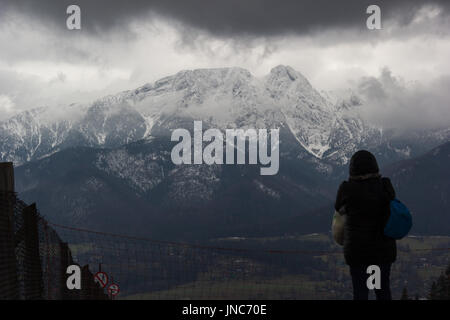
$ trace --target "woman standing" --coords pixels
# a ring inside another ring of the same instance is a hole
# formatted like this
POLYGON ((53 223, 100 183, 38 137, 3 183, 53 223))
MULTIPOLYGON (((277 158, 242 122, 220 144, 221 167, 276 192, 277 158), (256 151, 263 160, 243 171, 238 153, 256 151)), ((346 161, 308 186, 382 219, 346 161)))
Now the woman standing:
POLYGON ((391 265, 396 259, 396 241, 385 236, 383 230, 389 216, 389 202, 395 198, 395 192, 389 178, 381 177, 376 159, 370 152, 362 150, 355 153, 351 158, 349 172, 349 180, 341 183, 336 197, 335 208, 338 213, 345 216, 344 237, 344 251, 345 261, 349 266, 352 279, 354 300, 367 300, 369 291, 367 284, 368 277, 367 268, 372 265, 379 266, 381 273, 381 288, 375 290, 377 300, 391 300, 390 281, 390 273, 391 265))

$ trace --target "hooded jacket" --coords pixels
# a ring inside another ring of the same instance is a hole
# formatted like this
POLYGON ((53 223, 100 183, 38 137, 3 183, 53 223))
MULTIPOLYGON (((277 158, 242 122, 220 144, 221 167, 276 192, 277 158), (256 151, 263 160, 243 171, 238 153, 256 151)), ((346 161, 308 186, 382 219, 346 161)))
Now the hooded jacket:
POLYGON ((384 236, 383 230, 389 216, 389 202, 395 198, 395 191, 389 179, 380 176, 377 162, 374 156, 370 152, 363 150, 355 153, 351 158, 349 171, 350 175, 349 180, 341 183, 336 197, 335 208, 339 213, 346 215, 346 223, 344 229, 344 256, 347 264, 351 265, 362 264, 374 264, 391 263, 395 261, 396 257, 396 244, 395 240, 384 236))

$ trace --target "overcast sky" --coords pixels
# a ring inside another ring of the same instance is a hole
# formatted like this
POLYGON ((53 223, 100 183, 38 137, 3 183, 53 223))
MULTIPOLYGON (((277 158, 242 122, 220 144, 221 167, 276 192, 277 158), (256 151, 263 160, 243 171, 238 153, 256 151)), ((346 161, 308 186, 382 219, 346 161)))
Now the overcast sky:
POLYGON ((349 88, 357 89, 369 100, 371 108, 368 113, 382 123, 388 118, 419 126, 450 125, 449 99, 450 91, 450 1, 391 0, 387 1, 345 0, 340 1, 262 0, 188 0, 178 1, 156 0, 152 1, 138 0, 119 1, 93 0, 0 0, 0 121, 21 110, 39 106, 67 104, 74 102, 86 102, 101 96, 133 88, 185 69, 237 66, 246 68, 257 76, 265 75, 277 64, 289 65, 304 74, 316 88, 326 90, 349 88), (382 30, 367 30, 366 25, 366 9, 371 3, 381 6, 382 30), (66 7, 74 3, 81 7, 82 29, 70 31, 66 27, 66 7), (421 118, 412 115, 423 112, 421 118))

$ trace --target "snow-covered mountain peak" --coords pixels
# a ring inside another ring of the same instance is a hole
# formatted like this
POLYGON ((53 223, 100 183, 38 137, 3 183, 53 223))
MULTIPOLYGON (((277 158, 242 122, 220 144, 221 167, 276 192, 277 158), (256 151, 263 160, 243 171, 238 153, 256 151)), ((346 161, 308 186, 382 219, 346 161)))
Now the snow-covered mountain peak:
POLYGON ((268 86, 274 89, 284 90, 294 87, 300 89, 304 89, 308 90, 312 89, 312 87, 308 80, 302 74, 289 66, 279 65, 273 68, 272 68, 269 74, 266 78, 266 82, 268 86))
POLYGON ((177 91, 188 89, 193 90, 203 91, 215 88, 229 84, 239 82, 244 82, 249 81, 252 77, 251 73, 244 69, 236 67, 231 68, 223 68, 205 69, 185 70, 181 71, 174 75, 163 78, 155 82, 154 85, 146 85, 146 89, 152 90, 161 90, 161 89, 177 91))
POLYGON ((298 143, 298 147, 318 159, 327 159, 333 162, 344 164, 357 147, 379 146, 383 141, 381 131, 365 123, 359 115, 357 107, 364 102, 350 91, 342 97, 317 91, 301 73, 288 66, 279 65, 272 69, 268 75, 259 79, 243 68, 224 68, 185 70, 132 90, 125 91, 98 99, 90 104, 72 104, 63 107, 41 108, 24 112, 0 124, 0 157, 3 161, 10 160, 20 163, 39 158, 68 147, 83 145, 99 147, 113 147, 151 137, 156 129, 158 134, 195 120, 202 120, 208 126, 219 128, 284 128, 289 131, 298 143))
POLYGON ((302 81, 304 81, 308 82, 306 78, 298 71, 289 66, 281 65, 279 65, 271 69, 269 75, 273 78, 286 78, 290 80, 291 81, 295 81, 299 79, 302 81))

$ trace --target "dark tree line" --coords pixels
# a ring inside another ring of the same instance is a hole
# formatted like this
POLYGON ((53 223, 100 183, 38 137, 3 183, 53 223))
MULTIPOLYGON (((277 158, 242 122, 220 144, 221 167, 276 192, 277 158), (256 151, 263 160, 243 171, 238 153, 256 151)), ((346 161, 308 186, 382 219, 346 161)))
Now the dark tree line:
POLYGON ((437 280, 432 283, 429 294, 429 299, 432 300, 450 300, 450 264, 445 271, 445 272, 441 274, 437 280))

